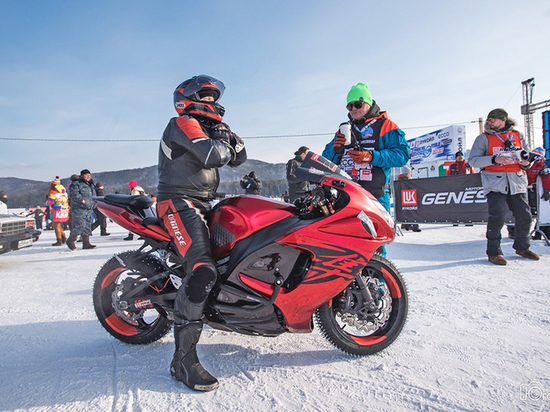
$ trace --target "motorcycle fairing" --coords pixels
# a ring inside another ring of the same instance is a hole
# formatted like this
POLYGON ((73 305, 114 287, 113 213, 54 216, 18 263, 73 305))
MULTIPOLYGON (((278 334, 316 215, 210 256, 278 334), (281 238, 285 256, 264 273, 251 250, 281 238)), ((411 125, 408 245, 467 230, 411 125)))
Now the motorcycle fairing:
MULTIPOLYGON (((326 242, 316 239, 309 239, 309 243, 300 242, 292 243, 285 241, 284 244, 308 252, 313 256, 309 270, 298 286, 292 290, 282 289, 274 303, 281 311, 285 319, 286 327, 289 331, 296 333, 308 333, 312 331, 311 319, 314 312, 320 306, 334 297, 353 280, 356 275, 366 266, 368 260, 353 250, 330 242, 326 242)), ((241 274, 241 281, 254 290, 268 297, 273 293, 274 285, 241 274)))

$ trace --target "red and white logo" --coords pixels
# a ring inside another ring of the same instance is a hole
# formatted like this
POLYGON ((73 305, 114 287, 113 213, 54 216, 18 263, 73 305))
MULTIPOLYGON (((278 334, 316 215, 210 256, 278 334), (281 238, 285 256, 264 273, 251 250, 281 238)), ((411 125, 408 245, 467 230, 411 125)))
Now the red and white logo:
POLYGON ((413 190, 403 190, 402 193, 402 205, 404 206, 417 205, 417 196, 416 189, 411 189, 413 190))

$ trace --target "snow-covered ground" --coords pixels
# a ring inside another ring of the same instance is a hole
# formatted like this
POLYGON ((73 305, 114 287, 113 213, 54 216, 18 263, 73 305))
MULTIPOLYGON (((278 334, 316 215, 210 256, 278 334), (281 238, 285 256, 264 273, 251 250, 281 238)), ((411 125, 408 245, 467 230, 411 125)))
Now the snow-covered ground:
POLYGON ((550 409, 550 278, 550 249, 540 241, 533 241, 532 249, 542 257, 537 263, 515 256, 509 238, 503 241, 504 257, 510 262, 505 268, 492 265, 485 259, 485 226, 422 225, 422 233, 407 232, 388 247, 388 256, 401 271, 408 284, 410 304, 408 322, 399 339, 385 351, 374 356, 359 358, 348 356, 333 347, 316 331, 311 334, 286 334, 276 338, 252 337, 205 328, 198 350, 203 363, 211 373, 220 379, 220 389, 209 393, 193 392, 171 378, 168 369, 174 347, 172 334, 149 346, 133 346, 115 340, 102 329, 93 312, 91 290, 95 275, 105 261, 115 253, 137 247, 140 241, 122 241, 128 232, 110 223, 110 237, 92 236, 97 249, 71 252, 65 247, 52 247, 53 231, 46 231, 32 247, 0 256, 0 410, 21 411, 305 411, 451 411, 541 411, 550 409))

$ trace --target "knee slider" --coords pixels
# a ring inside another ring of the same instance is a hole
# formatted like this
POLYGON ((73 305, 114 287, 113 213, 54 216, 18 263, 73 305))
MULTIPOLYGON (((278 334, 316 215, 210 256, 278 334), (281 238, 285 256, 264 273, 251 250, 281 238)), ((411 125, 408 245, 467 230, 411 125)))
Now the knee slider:
POLYGON ((216 281, 217 277, 217 270, 209 264, 202 264, 195 268, 185 284, 185 293, 188 300, 194 303, 200 303, 205 301, 216 281))

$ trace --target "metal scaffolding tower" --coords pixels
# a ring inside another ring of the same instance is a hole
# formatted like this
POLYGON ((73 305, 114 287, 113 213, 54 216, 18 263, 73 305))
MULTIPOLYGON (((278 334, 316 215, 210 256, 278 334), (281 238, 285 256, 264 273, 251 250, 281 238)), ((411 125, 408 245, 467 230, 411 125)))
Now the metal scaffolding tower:
POLYGON ((533 104, 532 101, 532 96, 533 88, 535 85, 534 78, 531 78, 522 82, 523 94, 523 105, 521 108, 521 114, 524 115, 525 131, 525 138, 532 150, 535 146, 534 140, 533 121, 533 114, 536 110, 541 109, 546 107, 550 107, 550 100, 545 101, 533 104))

